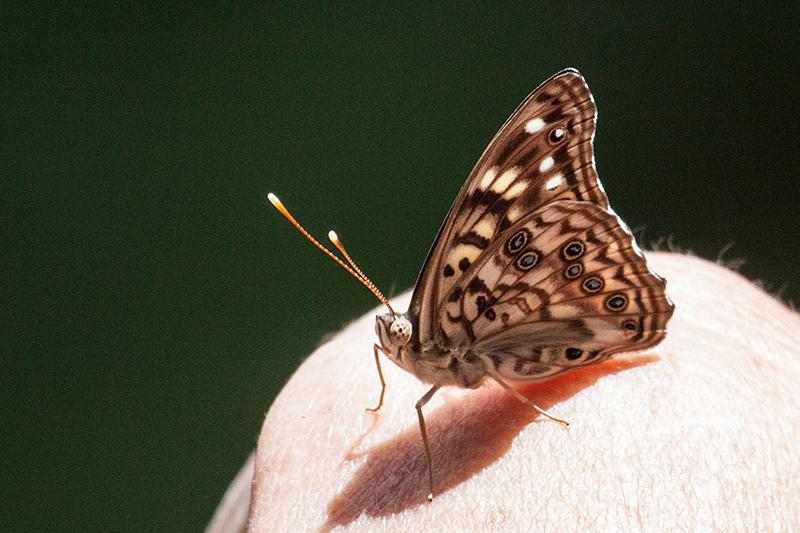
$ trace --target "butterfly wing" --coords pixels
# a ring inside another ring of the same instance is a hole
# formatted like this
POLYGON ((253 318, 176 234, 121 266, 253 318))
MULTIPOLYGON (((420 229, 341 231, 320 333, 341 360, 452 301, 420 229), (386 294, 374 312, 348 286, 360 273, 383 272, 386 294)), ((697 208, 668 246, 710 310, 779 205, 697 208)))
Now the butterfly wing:
POLYGON ((457 281, 446 296, 437 316, 436 343, 472 352, 483 359, 487 367, 508 381, 540 380, 577 367, 597 363, 616 352, 640 350, 662 341, 674 307, 665 294, 665 281, 649 270, 645 259, 628 230, 614 214, 588 202, 560 201, 545 206, 524 217, 501 234, 457 281))
MULTIPOLYGON (((419 319, 415 332, 423 348, 436 342, 434 338, 440 321, 440 310, 443 299, 497 237, 529 213, 555 200, 579 200, 593 203, 604 209, 608 208, 608 201, 595 171, 592 142, 595 130, 596 109, 591 93, 583 78, 576 70, 568 69, 557 74, 542 84, 526 98, 495 136, 474 168, 455 201, 436 238, 418 278, 408 314, 419 319)), ((465 339, 454 339, 459 344, 465 339)))

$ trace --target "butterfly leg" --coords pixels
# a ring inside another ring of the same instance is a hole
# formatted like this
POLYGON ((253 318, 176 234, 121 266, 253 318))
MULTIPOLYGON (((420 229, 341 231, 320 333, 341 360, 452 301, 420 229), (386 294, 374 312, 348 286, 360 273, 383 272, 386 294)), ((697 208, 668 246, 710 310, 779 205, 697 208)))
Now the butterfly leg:
POLYGON ((381 391, 378 405, 374 408, 370 408, 366 409, 367 411, 376 412, 381 408, 384 400, 386 385, 385 381, 380 364, 379 351, 384 351, 378 344, 374 344, 373 348, 375 360, 382 388, 381 391))
POLYGON ((432 462, 432 458, 422 409, 438 390, 439 386, 434 386, 416 403, 415 408, 418 414, 419 424, 424 445, 427 460, 429 477, 429 490, 428 500, 433 501, 433 483, 432 462))
POLYGON ((554 417, 534 404, 529 400, 498 377, 494 376, 489 376, 498 383, 519 400, 530 406, 542 415, 556 422, 563 424, 566 428, 569 424, 568 422, 554 417))

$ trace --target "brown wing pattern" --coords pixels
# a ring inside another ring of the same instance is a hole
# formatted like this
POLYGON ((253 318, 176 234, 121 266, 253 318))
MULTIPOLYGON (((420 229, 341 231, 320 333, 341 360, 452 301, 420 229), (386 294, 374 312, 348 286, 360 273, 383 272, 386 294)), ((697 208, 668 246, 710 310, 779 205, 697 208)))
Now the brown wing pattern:
POLYGON ((642 349, 658 343, 663 338, 674 307, 665 294, 665 281, 650 271, 631 235, 614 215, 596 205, 587 202, 559 201, 538 209, 504 231, 445 295, 437 317, 436 344, 460 350, 467 349, 484 358, 497 374, 510 381, 543 379, 569 369, 598 362, 614 353, 642 349))
POLYGON ((595 131, 596 109, 592 96, 582 76, 572 69, 561 72, 545 82, 526 98, 493 139, 474 168, 453 205, 436 239, 418 279, 409 313, 419 316, 418 334, 421 344, 426 345, 432 343, 442 297, 448 293, 475 261, 501 233, 532 211, 555 200, 580 200, 594 203, 604 209, 608 208, 608 202, 595 170, 592 143, 595 131))

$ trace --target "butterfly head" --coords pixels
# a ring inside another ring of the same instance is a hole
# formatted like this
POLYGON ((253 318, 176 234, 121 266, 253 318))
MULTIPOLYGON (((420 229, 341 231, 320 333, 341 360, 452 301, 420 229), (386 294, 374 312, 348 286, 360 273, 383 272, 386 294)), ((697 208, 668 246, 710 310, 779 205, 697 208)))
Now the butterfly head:
POLYGON ((393 313, 387 313, 376 317, 376 333, 379 339, 381 346, 388 355, 393 356, 397 356, 401 348, 407 344, 412 334, 412 323, 404 316, 393 313))

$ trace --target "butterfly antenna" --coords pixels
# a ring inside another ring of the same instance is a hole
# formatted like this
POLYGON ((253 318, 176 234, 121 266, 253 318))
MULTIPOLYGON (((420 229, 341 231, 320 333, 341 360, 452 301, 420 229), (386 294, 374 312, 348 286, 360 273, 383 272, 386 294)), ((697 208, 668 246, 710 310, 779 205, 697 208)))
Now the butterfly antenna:
POLYGON ((343 255, 348 262, 352 267, 360 276, 362 281, 388 308, 394 314, 393 310, 386 299, 374 284, 360 269, 354 262, 346 251, 336 232, 331 230, 328 234, 328 236, 331 241, 343 255))
POLYGON ((296 221, 276 195, 269 193, 268 198, 273 205, 302 233, 315 245, 329 256, 365 285, 389 310, 393 315, 395 312, 388 301, 372 282, 363 273, 355 264, 345 250, 336 233, 332 231, 329 232, 328 237, 344 256, 352 268, 346 264, 339 258, 322 245, 315 239, 296 221))

